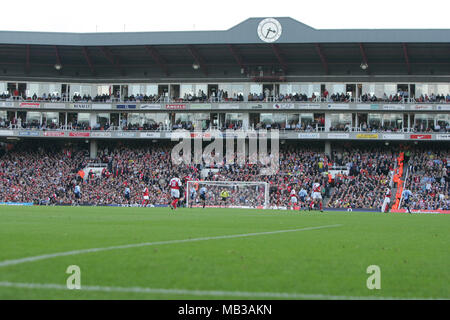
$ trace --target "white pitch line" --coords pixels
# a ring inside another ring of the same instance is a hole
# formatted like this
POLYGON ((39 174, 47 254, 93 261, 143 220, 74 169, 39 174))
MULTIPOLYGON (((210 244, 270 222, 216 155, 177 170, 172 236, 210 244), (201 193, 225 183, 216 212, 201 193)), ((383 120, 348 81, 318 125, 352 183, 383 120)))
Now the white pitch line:
POLYGON ((141 247, 159 245, 193 242, 222 239, 226 239, 246 237, 275 234, 303 231, 337 227, 342 226, 341 224, 336 224, 334 225, 330 225, 295 229, 272 231, 256 233, 252 233, 207 237, 188 239, 151 242, 106 247, 102 248, 96 248, 77 250, 42 255, 17 259, 11 260, 7 260, 0 262, 0 267, 4 267, 9 266, 49 259, 58 257, 105 251, 120 249, 124 249, 141 247))
POLYGON ((171 295, 185 295, 217 297, 257 298, 278 299, 308 299, 331 300, 448 300, 448 298, 413 298, 391 297, 363 296, 350 296, 336 295, 314 294, 290 293, 264 292, 220 291, 222 290, 198 290, 176 289, 166 289, 152 288, 132 287, 128 288, 122 287, 96 286, 83 286, 78 290, 69 290, 67 286, 56 284, 19 283, 9 282, 0 282, 0 287, 15 288, 32 289, 65 290, 75 292, 81 291, 100 292, 104 292, 135 293, 171 295))

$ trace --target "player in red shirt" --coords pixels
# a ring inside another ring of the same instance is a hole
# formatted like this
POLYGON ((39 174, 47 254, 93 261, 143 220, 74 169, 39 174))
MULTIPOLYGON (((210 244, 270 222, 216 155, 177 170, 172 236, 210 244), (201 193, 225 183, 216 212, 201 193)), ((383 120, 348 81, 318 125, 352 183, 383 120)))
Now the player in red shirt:
POLYGON ((172 201, 170 205, 171 209, 175 209, 177 208, 177 204, 179 200, 180 196, 180 188, 182 185, 181 180, 178 178, 175 177, 170 180, 169 185, 171 192, 172 201))
POLYGON ((143 191, 143 200, 141 206, 147 206, 149 203, 149 190, 146 186, 143 191))
POLYGON ((323 212, 323 206, 321 192, 321 186, 318 179, 317 179, 313 185, 313 190, 312 197, 314 204, 318 204, 316 203, 319 202, 319 207, 321 212, 323 212))

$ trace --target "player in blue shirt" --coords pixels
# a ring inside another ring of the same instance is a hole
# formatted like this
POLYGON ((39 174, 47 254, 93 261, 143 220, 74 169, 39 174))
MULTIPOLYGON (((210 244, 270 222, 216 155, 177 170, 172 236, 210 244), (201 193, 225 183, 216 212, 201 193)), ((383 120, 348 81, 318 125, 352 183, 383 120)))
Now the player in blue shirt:
POLYGON ((206 200, 206 194, 207 190, 205 186, 201 187, 199 192, 200 196, 201 201, 202 199, 203 204, 203 208, 205 208, 206 200))
POLYGON ((412 192, 410 190, 406 189, 407 190, 404 190, 402 194, 403 200, 403 204, 405 208, 406 208, 408 213, 411 213, 411 211, 409 207, 409 203, 412 197, 412 192))

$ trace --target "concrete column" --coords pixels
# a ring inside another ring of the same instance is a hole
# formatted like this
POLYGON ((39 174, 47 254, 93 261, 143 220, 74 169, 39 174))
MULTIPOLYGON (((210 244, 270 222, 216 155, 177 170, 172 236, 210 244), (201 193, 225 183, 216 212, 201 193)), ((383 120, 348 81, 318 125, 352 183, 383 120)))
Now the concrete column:
POLYGON ((331 155, 331 143, 330 141, 326 141, 325 144, 325 154, 330 155, 331 155))
POLYGON ((95 159, 97 156, 98 149, 98 145, 96 140, 91 140, 90 143, 90 157, 91 159, 95 159))

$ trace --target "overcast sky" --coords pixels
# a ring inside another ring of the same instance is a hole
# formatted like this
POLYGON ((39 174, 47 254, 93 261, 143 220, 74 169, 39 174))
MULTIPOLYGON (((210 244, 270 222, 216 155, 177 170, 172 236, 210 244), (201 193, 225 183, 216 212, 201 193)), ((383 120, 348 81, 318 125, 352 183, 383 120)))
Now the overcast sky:
POLYGON ((17 1, 17 6, 3 6, 0 21, 0 30, 71 32, 110 32, 137 31, 176 31, 199 30, 226 30, 250 17, 291 17, 317 29, 343 29, 424 28, 439 28, 450 29, 450 0, 340 0, 223 0, 125 0, 121 1, 103 0, 69 0, 65 1, 45 0, 17 1))

